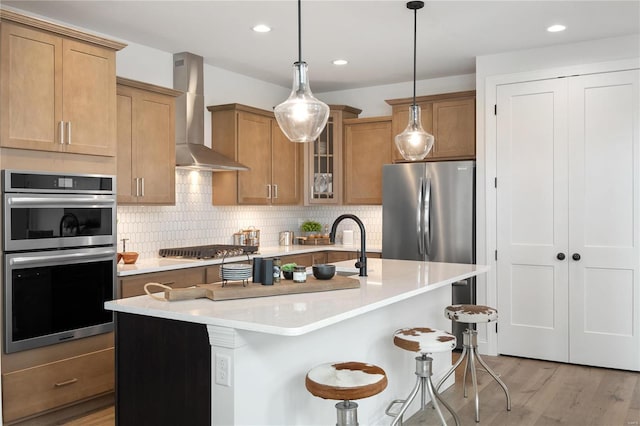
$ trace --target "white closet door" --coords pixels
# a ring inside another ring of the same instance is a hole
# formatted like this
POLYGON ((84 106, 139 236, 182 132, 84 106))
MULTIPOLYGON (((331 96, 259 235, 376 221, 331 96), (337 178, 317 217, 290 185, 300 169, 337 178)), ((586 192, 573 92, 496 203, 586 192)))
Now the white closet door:
POLYGON ((498 253, 497 274, 499 320, 498 325, 498 353, 568 362, 568 294, 567 271, 569 261, 567 254, 568 241, 567 110, 567 89, 566 78, 497 86, 498 111, 497 116, 497 246, 498 253), (566 255, 564 261, 557 258, 559 253, 566 255))
POLYGON ((581 76, 569 79, 570 128, 569 137, 570 167, 570 228, 569 253, 580 255, 580 261, 569 257, 570 301, 570 362, 640 371, 640 184, 639 80, 640 70, 581 76))

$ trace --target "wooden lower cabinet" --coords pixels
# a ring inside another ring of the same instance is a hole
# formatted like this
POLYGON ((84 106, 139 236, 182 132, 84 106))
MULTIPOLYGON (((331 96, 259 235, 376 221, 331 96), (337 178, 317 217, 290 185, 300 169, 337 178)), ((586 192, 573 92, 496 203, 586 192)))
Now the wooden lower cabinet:
MULTIPOLYGON (((341 261, 352 260, 357 260, 360 252, 354 249, 354 251, 329 251, 327 254, 327 263, 332 263, 341 261)), ((381 258, 381 254, 374 252, 367 252, 366 255, 367 258, 381 258)))
POLYGON ((109 348, 102 350, 46 364, 7 373, 2 375, 3 407, 3 419, 5 423, 36 414, 52 409, 110 392, 114 391, 114 348, 109 348))
POLYGON ((205 282, 205 267, 197 267, 195 268, 190 268, 136 275, 123 277, 119 279, 118 298, 124 298, 136 296, 145 294, 144 285, 150 282, 154 282, 167 285, 173 288, 181 288, 191 286, 205 282))
POLYGON ((312 253, 308 253, 293 255, 281 256, 280 258, 283 265, 287 263, 295 263, 301 266, 311 266, 317 264, 322 264, 327 263, 327 256, 326 252, 314 252, 312 253))

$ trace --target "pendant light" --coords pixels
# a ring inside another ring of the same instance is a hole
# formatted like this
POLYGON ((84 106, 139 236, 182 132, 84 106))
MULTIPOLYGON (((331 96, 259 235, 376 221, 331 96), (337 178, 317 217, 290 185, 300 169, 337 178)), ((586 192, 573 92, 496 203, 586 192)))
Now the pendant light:
POLYGON ((416 103, 416 46, 417 10, 424 7, 424 1, 409 1, 406 5, 407 8, 414 11, 414 37, 413 88, 413 102, 409 111, 409 121, 407 126, 403 132, 395 136, 395 143, 403 158, 410 161, 416 161, 424 159, 428 154, 432 148, 434 143, 434 136, 426 132, 423 128, 421 122, 421 109, 416 103))
POLYGON ((326 125, 329 115, 329 107, 321 101, 315 98, 311 92, 307 75, 308 71, 307 64, 302 61, 301 38, 301 0, 298 0, 298 61, 293 64, 293 89, 287 100, 276 106, 274 110, 277 122, 287 138, 293 142, 311 142, 316 140, 326 125))

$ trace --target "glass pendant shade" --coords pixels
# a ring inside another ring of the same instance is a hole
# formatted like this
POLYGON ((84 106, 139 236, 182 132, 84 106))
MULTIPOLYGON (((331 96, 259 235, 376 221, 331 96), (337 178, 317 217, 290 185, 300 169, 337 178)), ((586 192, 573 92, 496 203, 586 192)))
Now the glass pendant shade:
POLYGON ((329 108, 326 104, 314 97, 310 89, 307 75, 308 69, 306 62, 296 62, 293 66, 294 75, 293 78, 293 88, 289 97, 282 103, 276 106, 274 110, 276 119, 281 129, 288 139, 294 142, 311 142, 317 139, 324 128, 327 122, 329 115, 329 108))
POLYGON ((426 132, 423 128, 421 122, 421 108, 417 105, 411 105, 409 112, 409 123, 403 132, 395 136, 395 144, 404 159, 411 161, 418 161, 424 159, 432 149, 434 142, 434 136, 426 132))

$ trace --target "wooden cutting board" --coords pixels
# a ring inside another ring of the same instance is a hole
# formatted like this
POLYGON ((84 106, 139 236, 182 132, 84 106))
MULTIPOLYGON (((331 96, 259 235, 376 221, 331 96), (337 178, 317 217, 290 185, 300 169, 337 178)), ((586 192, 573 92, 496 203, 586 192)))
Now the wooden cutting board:
POLYGON ((165 290, 164 295, 165 299, 169 301, 185 300, 201 298, 207 298, 216 301, 261 297, 291 294, 328 291, 347 289, 360 288, 360 280, 343 276, 335 276, 329 280, 319 280, 308 274, 306 283, 295 283, 290 280, 283 280, 279 283, 275 283, 272 285, 264 285, 257 283, 250 283, 245 287, 239 282, 229 282, 222 288, 222 283, 204 284, 199 284, 194 287, 177 289, 165 290))

